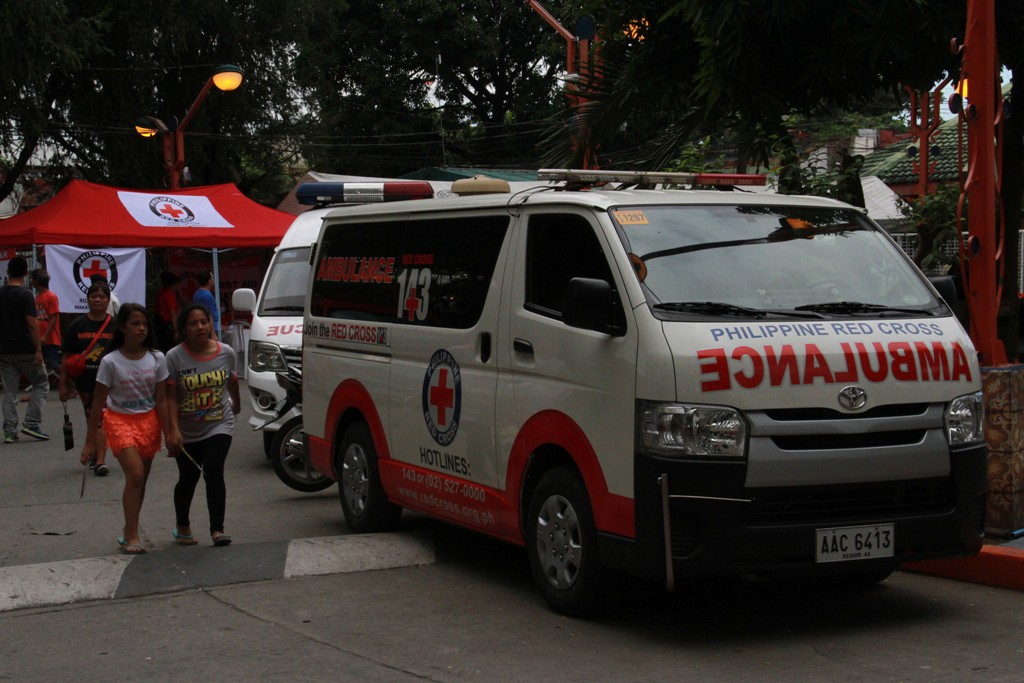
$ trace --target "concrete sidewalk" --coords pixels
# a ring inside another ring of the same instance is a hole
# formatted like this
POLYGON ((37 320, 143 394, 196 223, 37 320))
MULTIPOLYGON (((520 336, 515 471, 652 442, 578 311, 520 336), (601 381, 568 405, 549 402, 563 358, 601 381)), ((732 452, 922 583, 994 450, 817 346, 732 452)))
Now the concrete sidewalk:
POLYGON ((51 606, 92 600, 121 598, 251 582, 428 565, 436 561, 432 536, 425 531, 304 539, 289 541, 237 544, 221 548, 193 546, 135 556, 118 555, 0 568, 0 612, 26 608, 51 606))

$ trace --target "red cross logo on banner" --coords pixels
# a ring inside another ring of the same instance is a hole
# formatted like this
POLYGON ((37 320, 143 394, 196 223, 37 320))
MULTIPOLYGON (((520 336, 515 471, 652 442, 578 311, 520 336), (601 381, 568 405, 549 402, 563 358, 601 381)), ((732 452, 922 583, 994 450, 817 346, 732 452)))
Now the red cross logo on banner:
POLYGON ((161 214, 166 215, 174 219, 178 219, 185 214, 184 210, 177 208, 170 204, 166 203, 158 206, 158 212, 161 214))
POLYGON ((107 252, 99 250, 91 250, 80 253, 71 264, 73 279, 82 293, 86 294, 91 284, 91 278, 96 275, 102 275, 106 280, 108 285, 112 291, 116 288, 118 281, 118 267, 115 257, 107 252))
POLYGON ((150 200, 149 204, 149 208, 152 213, 171 224, 181 224, 193 222, 196 216, 193 211, 183 203, 172 197, 164 196, 158 196, 150 200))
POLYGON ((94 274, 99 274, 109 281, 109 278, 107 269, 101 265, 101 261, 98 259, 93 259, 90 264, 81 270, 82 274, 85 279, 90 279, 94 274))

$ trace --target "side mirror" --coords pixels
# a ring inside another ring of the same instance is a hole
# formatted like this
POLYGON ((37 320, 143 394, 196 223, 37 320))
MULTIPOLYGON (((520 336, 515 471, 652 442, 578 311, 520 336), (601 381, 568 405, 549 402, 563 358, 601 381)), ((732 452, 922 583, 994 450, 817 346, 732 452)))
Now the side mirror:
POLYGON ((928 279, 947 305, 951 306, 959 300, 955 281, 952 276, 935 276, 928 279))
POLYGON ((256 295, 253 289, 247 288, 238 288, 233 291, 231 305, 233 310, 244 313, 248 313, 254 311, 256 304, 256 295))
POLYGON ((611 285, 605 280, 577 277, 570 280, 567 284, 563 298, 562 321, 572 327, 613 334, 618 332, 612 325, 614 298, 611 285))

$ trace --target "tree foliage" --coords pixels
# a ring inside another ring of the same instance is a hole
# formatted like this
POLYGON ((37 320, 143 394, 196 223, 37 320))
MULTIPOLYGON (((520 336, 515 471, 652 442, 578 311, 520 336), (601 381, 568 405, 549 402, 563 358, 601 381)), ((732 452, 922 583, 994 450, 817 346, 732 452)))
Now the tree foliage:
MULTIPOLYGON (((31 158, 39 158, 58 185, 69 175, 128 187, 159 187, 167 183, 159 139, 142 140, 132 129, 139 116, 156 116, 170 125, 183 118, 212 70, 224 62, 239 65, 246 75, 241 89, 231 93, 210 92, 185 131, 186 158, 192 185, 234 181, 248 195, 273 203, 289 188, 293 170, 308 166, 335 173, 398 175, 445 162, 500 166, 535 162, 537 136, 561 105, 554 77, 565 51, 560 39, 526 4, 495 0, 413 0, 385 3, 362 0, 137 0, 129 4, 110 0, 10 0, 0 4, 1 41, 0 154, 6 168, 0 199, 7 195, 31 158)), ((553 11, 571 2, 547 2, 553 11)))
POLYGON ((306 36, 299 46, 297 78, 310 111, 306 121, 310 133, 303 151, 314 167, 376 175, 395 175, 424 166, 451 165, 512 166, 535 161, 537 136, 561 105, 552 76, 564 59, 558 36, 524 4, 503 0, 413 0, 403 3, 383 3, 367 0, 316 3, 316 20, 321 30, 306 36))
POLYGON ((898 96, 905 84, 925 89, 958 63, 948 50, 949 38, 963 31, 963 3, 950 0, 834 0, 825 12, 815 0, 645 0, 638 2, 593 2, 607 37, 603 65, 589 82, 595 104, 578 118, 601 142, 635 117, 650 121, 652 114, 660 120, 647 126, 661 133, 648 141, 649 153, 641 160, 648 166, 661 166, 694 136, 733 134, 742 158, 764 166, 774 157, 792 155, 786 121, 790 115, 827 116, 841 109, 856 109, 885 90, 898 96), (642 41, 625 36, 621 30, 642 16, 646 20, 642 41))

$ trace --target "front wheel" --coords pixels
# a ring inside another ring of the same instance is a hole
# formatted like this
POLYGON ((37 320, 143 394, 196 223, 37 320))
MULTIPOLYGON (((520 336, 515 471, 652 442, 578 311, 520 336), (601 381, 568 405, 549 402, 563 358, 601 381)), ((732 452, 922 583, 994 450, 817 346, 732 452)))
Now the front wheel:
POLYGON ((593 516, 585 487, 578 474, 569 467, 557 467, 543 476, 530 500, 527 524, 527 546, 531 571, 545 599, 556 612, 573 617, 591 616, 610 600, 608 572, 601 562, 597 547, 597 537, 593 516))
POLYGON ((311 467, 304 453, 303 434, 303 422, 301 416, 295 416, 274 433, 270 451, 270 460, 276 474, 283 483, 295 490, 308 493, 321 491, 331 486, 334 482, 311 467))
POLYGON ((367 424, 357 421, 348 427, 341 441, 339 450, 336 456, 335 471, 338 477, 340 501, 346 522, 354 533, 368 533, 388 531, 396 527, 402 508, 387 500, 381 482, 377 455, 367 424))

